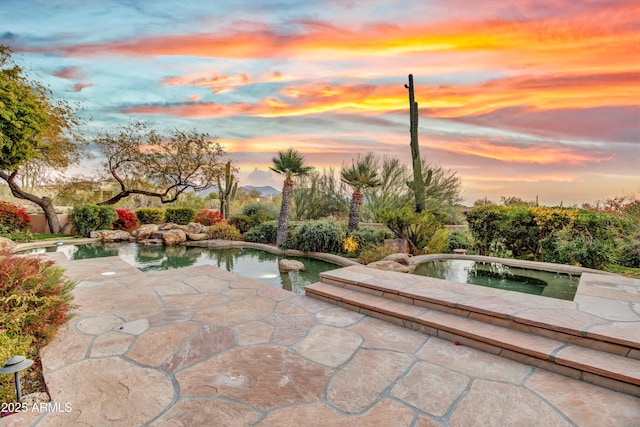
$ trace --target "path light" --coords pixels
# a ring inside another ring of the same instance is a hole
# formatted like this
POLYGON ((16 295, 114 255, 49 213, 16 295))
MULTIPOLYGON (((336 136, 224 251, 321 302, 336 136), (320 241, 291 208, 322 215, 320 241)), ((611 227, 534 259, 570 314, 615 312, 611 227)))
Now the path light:
POLYGON ((18 402, 22 398, 20 382, 19 375, 19 371, 20 371, 29 367, 34 363, 34 361, 26 358, 25 356, 14 356, 6 361, 4 365, 0 370, 0 374, 9 374, 14 373, 15 382, 16 386, 17 396, 18 402))

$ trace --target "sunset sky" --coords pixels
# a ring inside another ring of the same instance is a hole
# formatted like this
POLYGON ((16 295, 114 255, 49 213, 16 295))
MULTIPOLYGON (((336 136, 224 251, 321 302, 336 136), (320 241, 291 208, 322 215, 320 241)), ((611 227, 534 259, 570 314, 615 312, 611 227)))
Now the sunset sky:
POLYGON ((401 0, 232 0, 134 0, 1 0, 0 5, 0 44, 11 45, 16 60, 50 87, 57 97, 79 102, 88 121, 86 132, 117 132, 117 126, 141 119, 159 130, 194 129, 216 136, 240 169, 241 185, 272 185, 280 190, 282 179, 267 169, 275 152, 292 146, 302 152, 311 167, 338 167, 365 152, 395 156, 410 164, 407 75, 413 73, 420 116, 420 149, 424 159, 456 172, 462 179, 466 204, 485 197, 498 202, 501 196, 516 196, 546 205, 593 202, 617 195, 640 195, 640 3, 636 0, 401 0))

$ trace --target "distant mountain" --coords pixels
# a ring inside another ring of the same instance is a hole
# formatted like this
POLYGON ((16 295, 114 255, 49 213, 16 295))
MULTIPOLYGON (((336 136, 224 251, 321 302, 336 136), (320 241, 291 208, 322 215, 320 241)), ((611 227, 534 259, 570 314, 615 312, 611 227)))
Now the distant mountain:
MULTIPOLYGON (((281 194, 281 191, 276 189, 271 186, 254 186, 248 185, 239 187, 243 189, 247 192, 249 192, 252 190, 256 190, 260 193, 261 197, 268 197, 271 195, 273 196, 281 194)), ((213 186, 205 190, 198 191, 197 194, 202 197, 205 197, 212 193, 217 194, 218 190, 217 186, 213 186)))
POLYGON ((263 197, 267 197, 270 195, 278 195, 282 192, 276 189, 271 186, 257 186, 245 185, 247 186, 242 186, 241 188, 248 192, 249 192, 253 190, 257 190, 263 197))

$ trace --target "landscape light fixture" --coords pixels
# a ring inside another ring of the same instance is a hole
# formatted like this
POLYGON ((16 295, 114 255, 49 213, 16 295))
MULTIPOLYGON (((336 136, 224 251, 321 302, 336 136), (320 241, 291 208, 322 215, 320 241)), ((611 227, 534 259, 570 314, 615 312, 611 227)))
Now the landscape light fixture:
POLYGON ((14 356, 7 360, 2 368, 0 368, 0 374, 9 374, 13 373, 14 375, 16 387, 16 391, 18 402, 22 398, 20 382, 19 375, 19 371, 20 371, 29 367, 34 363, 34 361, 26 358, 25 356, 14 356))

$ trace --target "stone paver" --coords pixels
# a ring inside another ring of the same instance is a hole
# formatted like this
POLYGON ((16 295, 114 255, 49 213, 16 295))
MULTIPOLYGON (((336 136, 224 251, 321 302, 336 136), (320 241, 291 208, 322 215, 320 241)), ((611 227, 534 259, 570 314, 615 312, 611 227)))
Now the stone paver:
MULTIPOLYGON (((43 369, 50 393, 63 410, 44 413, 21 413, 0 419, 0 426, 139 426, 245 426, 252 425, 279 426, 387 426, 452 427, 476 425, 561 426, 640 426, 640 399, 556 374, 436 338, 320 301, 283 291, 211 266, 200 266, 162 272, 141 273, 116 257, 78 261, 64 261, 68 277, 78 281, 76 316, 42 352, 43 369)), ((623 339, 626 334, 637 334, 626 322, 613 319, 606 323, 587 318, 570 320, 591 334, 615 332, 623 339)), ((385 273, 369 273, 365 267, 350 267, 341 273, 345 279, 366 280, 373 286, 384 281, 385 273)), ((440 282, 406 277, 396 289, 426 289, 440 286, 440 282)), ((452 301, 468 301, 472 296, 450 293, 452 301)), ((533 305, 528 311, 549 309, 533 305)), ((629 319, 628 313, 617 317, 629 319)))

